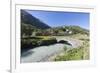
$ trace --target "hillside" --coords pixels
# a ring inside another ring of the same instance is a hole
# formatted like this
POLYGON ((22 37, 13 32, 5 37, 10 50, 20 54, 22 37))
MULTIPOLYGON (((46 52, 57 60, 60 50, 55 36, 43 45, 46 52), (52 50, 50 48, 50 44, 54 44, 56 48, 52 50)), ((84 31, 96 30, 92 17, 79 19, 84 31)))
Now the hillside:
POLYGON ((35 27, 41 29, 46 29, 51 27, 41 21, 37 18, 33 16, 24 10, 21 10, 21 23, 22 23, 34 26, 35 27))
POLYGON ((80 34, 78 33, 83 34, 89 35, 89 30, 83 28, 79 26, 74 26, 70 25, 72 26, 63 26, 55 27, 47 29, 44 31, 37 32, 37 35, 45 35, 43 36, 47 35, 58 36, 63 36, 67 35, 68 36, 69 35, 80 34))
POLYGON ((71 25, 67 26, 62 26, 54 28, 52 29, 59 30, 59 32, 63 32, 67 34, 75 34, 79 33, 84 34, 89 34, 89 30, 83 28, 79 26, 71 25))

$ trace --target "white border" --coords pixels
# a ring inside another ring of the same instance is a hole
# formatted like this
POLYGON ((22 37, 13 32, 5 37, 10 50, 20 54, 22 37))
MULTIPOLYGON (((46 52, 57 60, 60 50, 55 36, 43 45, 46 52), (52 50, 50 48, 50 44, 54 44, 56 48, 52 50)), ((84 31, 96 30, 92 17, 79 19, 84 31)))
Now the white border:
POLYGON ((16 25, 12 25, 13 28, 12 29, 13 32, 12 33, 13 37, 12 35, 12 49, 13 47, 12 52, 12 65, 11 69, 12 67, 12 72, 15 71, 13 72, 18 71, 37 71, 41 70, 40 71, 44 70, 59 69, 73 68, 86 67, 91 66, 95 64, 95 58, 94 51, 95 45, 94 38, 95 40, 94 36, 95 32, 94 34, 95 29, 94 20, 94 8, 92 7, 84 7, 86 6, 81 7, 73 6, 75 7, 71 6, 50 6, 36 5, 16 4, 14 8, 16 10, 12 12, 15 12, 12 15, 14 19, 11 20, 13 20, 12 23, 16 25), (89 12, 90 14, 90 35, 91 33, 90 37, 91 41, 90 42, 91 46, 89 47, 91 48, 90 53, 90 60, 78 61, 74 61, 58 62, 53 62, 37 63, 26 63, 20 64, 20 42, 19 44, 20 40, 20 9, 26 9, 35 10, 39 10, 54 11, 65 11, 69 12, 67 11, 74 12, 89 12))

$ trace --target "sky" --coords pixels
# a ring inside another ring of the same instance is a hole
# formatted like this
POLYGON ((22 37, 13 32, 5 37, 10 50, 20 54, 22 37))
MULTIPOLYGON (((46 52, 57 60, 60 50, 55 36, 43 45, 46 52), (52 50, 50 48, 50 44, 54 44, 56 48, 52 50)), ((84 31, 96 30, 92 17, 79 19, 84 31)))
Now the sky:
POLYGON ((75 12, 60 12, 56 11, 58 12, 54 11, 46 11, 32 10, 24 10, 26 11, 32 15, 33 16, 39 19, 45 23, 52 27, 62 26, 73 25, 77 25, 86 29, 89 29, 89 16, 90 18, 89 13, 75 12))

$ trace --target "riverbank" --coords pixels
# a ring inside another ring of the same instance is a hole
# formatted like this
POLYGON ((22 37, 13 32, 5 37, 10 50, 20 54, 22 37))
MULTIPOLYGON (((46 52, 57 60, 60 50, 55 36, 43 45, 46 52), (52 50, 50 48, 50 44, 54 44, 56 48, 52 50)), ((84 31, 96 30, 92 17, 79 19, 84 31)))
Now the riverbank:
MULTIPOLYGON (((78 35, 70 36, 72 40, 72 38, 76 39, 76 40, 81 42, 81 45, 79 42, 79 45, 75 47, 72 48, 74 49, 67 50, 65 50, 58 54, 56 54, 48 59, 50 61, 67 61, 71 60, 69 61, 74 60, 88 60, 89 58, 89 53, 90 55, 89 50, 90 52, 89 47, 89 37, 86 35, 76 34, 78 35)), ((64 48, 66 49, 66 47, 64 48)))

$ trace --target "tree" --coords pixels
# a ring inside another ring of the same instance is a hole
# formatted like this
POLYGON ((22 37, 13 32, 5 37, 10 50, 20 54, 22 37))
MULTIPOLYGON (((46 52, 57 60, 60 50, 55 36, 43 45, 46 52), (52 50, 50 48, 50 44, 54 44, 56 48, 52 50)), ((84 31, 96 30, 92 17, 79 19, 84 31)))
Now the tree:
POLYGON ((60 32, 58 30, 54 30, 55 35, 56 35, 60 32))
POLYGON ((33 30, 34 32, 34 28, 32 26, 22 23, 21 26, 21 37, 23 37, 23 35, 30 37, 28 36, 32 35, 33 30))

